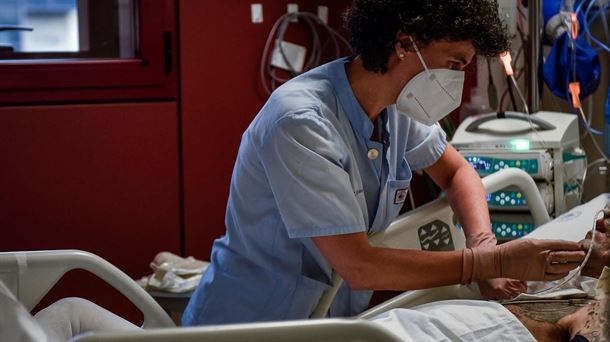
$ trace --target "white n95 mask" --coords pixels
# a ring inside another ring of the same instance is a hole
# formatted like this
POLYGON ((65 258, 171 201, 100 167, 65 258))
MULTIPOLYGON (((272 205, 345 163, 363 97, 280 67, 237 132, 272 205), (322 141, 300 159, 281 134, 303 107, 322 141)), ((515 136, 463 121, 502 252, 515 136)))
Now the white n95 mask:
POLYGON ((419 122, 428 126, 432 126, 441 119, 460 106, 464 80, 464 71, 459 71, 447 69, 428 69, 428 68, 414 42, 413 44, 417 55, 424 68, 424 70, 411 79, 404 87, 398 97, 396 103, 397 110, 399 114, 406 115, 419 122))

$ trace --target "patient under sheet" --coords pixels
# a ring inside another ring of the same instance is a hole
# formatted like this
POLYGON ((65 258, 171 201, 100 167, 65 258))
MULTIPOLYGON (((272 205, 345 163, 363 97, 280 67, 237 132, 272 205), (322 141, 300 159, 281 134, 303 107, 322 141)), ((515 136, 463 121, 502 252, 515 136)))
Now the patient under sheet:
MULTIPOLYGON (((493 302, 462 300, 452 300, 421 305, 414 309, 394 309, 375 317, 373 321, 389 330, 405 341, 516 341, 535 341, 526 328, 507 310, 502 306, 493 302)), ((71 299, 69 315, 62 312, 64 304, 54 304, 40 312, 35 320, 0 281, 0 341, 33 342, 56 341, 67 341, 78 334, 91 331, 128 330, 139 329, 119 317, 88 301, 71 299), (71 323, 61 321, 60 317, 69 318, 69 316, 78 317, 77 329, 66 329, 71 323)))
MULTIPOLYGON (((505 341, 535 341, 534 337, 515 315, 499 303, 476 300, 447 300, 420 305, 409 309, 393 309, 374 317, 371 321, 385 328, 405 341, 488 341, 492 342, 505 341)), ((85 300, 73 298, 56 303, 38 313, 34 319, 0 279, 0 341, 34 342, 67 340, 79 333, 85 333, 89 331, 134 330, 138 327, 94 304, 85 300), (74 335, 62 336, 67 331, 74 335)), ((551 222, 536 229, 531 235, 536 238, 552 238, 559 235, 568 240, 579 241, 589 229, 596 212, 610 202, 610 195, 606 194, 574 209, 551 222)), ((563 287, 554 291, 555 297, 591 297, 600 283, 605 286, 605 294, 610 293, 610 269, 604 269, 606 276, 602 275, 598 284, 595 278, 576 277, 566 284, 568 288, 563 287)), ((530 283, 529 291, 533 292, 550 287, 554 283, 530 283)), ((551 294, 544 294, 545 298, 551 294)))
POLYGON ((382 326, 396 335, 403 341, 415 341, 419 342, 432 341, 461 341, 496 342, 500 341, 507 342, 519 342, 536 341, 523 324, 509 311, 502 305, 492 302, 469 300, 450 300, 425 304, 409 309, 394 309, 374 317, 371 321, 382 326))

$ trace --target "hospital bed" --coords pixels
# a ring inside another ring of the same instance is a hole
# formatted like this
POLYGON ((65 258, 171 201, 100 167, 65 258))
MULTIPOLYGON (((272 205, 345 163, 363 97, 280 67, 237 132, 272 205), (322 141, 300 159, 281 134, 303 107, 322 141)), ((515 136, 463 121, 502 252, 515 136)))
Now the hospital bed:
MULTIPOLYGON (((293 341, 397 341, 396 337, 388 331, 366 320, 385 311, 396 308, 408 308, 435 301, 450 299, 478 299, 480 295, 475 287, 457 285, 407 292, 367 311, 353 319, 314 319, 323 317, 342 281, 339 276, 333 273, 333 287, 324 294, 310 320, 229 325, 205 327, 176 328, 171 320, 163 310, 151 297, 123 272, 101 258, 86 252, 72 250, 66 251, 0 252, 0 279, 30 311, 66 272, 73 269, 83 269, 96 275, 117 289, 130 300, 144 315, 143 331, 87 334, 74 339, 81 342, 140 341, 258 341, 282 341, 288 338, 293 341)), ((465 238, 445 198, 440 198, 428 204, 399 217, 385 232, 370 236, 371 243, 378 246, 435 250, 459 249, 465 247, 465 238), (420 238, 435 229, 445 233, 435 246, 420 238)), ((533 180, 523 171, 516 169, 506 169, 482 179, 486 192, 490 193, 509 186, 516 186, 526 195, 534 221, 541 226, 528 236, 538 238, 556 238, 560 228, 562 238, 575 241, 581 240, 591 225, 594 214, 610 202, 610 194, 601 195, 584 205, 575 208, 556 219, 552 225, 543 225, 551 220, 533 180)))

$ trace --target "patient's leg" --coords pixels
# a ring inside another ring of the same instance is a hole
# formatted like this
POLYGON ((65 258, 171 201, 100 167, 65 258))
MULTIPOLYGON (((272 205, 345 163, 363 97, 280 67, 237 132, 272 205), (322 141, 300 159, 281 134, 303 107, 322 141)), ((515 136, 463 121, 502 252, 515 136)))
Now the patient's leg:
POLYGON ((47 335, 50 342, 61 341, 67 341, 73 337, 86 332, 103 331, 132 330, 138 330, 139 328, 131 323, 95 304, 84 299, 78 298, 67 298, 61 300, 42 310, 33 317, 41 326, 47 335))

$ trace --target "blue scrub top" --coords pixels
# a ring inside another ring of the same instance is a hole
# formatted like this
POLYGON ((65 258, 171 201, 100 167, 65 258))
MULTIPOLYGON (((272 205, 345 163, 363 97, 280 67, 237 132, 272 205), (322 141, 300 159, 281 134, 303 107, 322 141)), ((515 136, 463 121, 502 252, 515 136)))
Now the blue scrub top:
MULTIPOLYGON (((316 306, 322 294, 331 285, 331 268, 310 237, 385 230, 397 216, 404 202, 413 170, 427 168, 440 158, 447 144, 444 133, 437 125, 428 127, 397 113, 394 105, 390 106, 378 119, 380 142, 370 140, 374 125, 359 104, 348 81, 345 68, 350 59, 344 58, 329 63, 301 75, 286 83, 274 92, 243 135, 232 177, 226 215, 226 235, 214 242, 210 265, 185 310, 182 321, 183 325, 199 325, 299 319, 308 318, 316 306), (368 153, 373 149, 378 152, 378 158, 370 159, 376 153, 368 153)), ((353 291, 344 283, 327 314, 332 317, 357 315, 367 308, 372 291, 353 291)))

